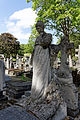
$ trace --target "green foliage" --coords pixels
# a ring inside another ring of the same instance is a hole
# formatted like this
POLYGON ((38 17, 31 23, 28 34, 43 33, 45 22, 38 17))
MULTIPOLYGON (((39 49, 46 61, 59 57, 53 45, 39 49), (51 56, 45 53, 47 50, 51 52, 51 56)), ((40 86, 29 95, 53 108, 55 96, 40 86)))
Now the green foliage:
POLYGON ((73 29, 80 30, 80 0, 66 0, 68 1, 62 0, 27 0, 27 2, 28 2, 32 1, 33 3, 33 10, 37 10, 37 14, 38 18, 36 19, 40 20, 44 20, 43 21, 48 29, 56 29, 57 33, 56 35, 60 35, 61 33, 65 35, 69 35, 69 33, 71 33, 73 29))
POLYGON ((61 58, 61 52, 60 50, 57 56, 59 58, 61 58))
POLYGON ((8 33, 4 33, 0 35, 0 53, 2 53, 6 56, 4 57, 10 57, 10 55, 15 56, 18 52, 18 51, 20 48, 19 42, 17 40, 12 34, 8 33))
POLYGON ((79 47, 80 43, 80 32, 76 32, 78 31, 75 32, 71 34, 70 35, 70 41, 74 43, 74 49, 77 49, 79 47))
POLYGON ((24 48, 24 53, 32 53, 34 46, 34 41, 30 40, 27 42, 29 43, 24 46, 25 50, 24 48))
POLYGON ((74 55, 72 59, 76 62, 78 59, 79 58, 75 56, 74 55))
POLYGON ((24 57, 24 54, 28 53, 32 53, 34 46, 34 41, 30 40, 29 39, 28 44, 22 44, 20 45, 20 49, 18 53, 20 54, 18 55, 23 55, 24 57))
POLYGON ((20 49, 18 53, 20 55, 25 56, 23 55, 27 53, 31 54, 34 48, 34 41, 30 39, 27 44, 22 44, 20 45, 20 49))
POLYGON ((18 53, 20 56, 24 56, 24 48, 25 50, 24 45, 26 44, 20 44, 20 50, 19 48, 18 53))
POLYGON ((24 73, 21 77, 21 80, 26 81, 31 81, 31 79, 27 77, 24 77, 24 73))

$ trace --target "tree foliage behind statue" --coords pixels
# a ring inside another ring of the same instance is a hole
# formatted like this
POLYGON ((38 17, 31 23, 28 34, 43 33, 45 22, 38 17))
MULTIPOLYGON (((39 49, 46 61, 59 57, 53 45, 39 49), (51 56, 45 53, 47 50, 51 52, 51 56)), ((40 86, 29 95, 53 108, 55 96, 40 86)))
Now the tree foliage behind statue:
POLYGON ((27 2, 28 2, 32 1, 33 3, 33 10, 37 10, 37 14, 38 18, 36 19, 43 20, 48 29, 52 29, 50 30, 56 29, 56 35, 61 35, 61 33, 64 35, 70 36, 68 35, 71 34, 73 30, 78 30, 79 32, 80 28, 80 0, 66 0, 68 1, 64 0, 27 0, 27 2))
POLYGON ((10 55, 15 56, 18 52, 18 51, 20 48, 19 41, 18 43, 17 38, 15 38, 12 34, 8 33, 2 33, 0 36, 0 53, 2 53, 6 56, 4 57, 10 57, 10 55))

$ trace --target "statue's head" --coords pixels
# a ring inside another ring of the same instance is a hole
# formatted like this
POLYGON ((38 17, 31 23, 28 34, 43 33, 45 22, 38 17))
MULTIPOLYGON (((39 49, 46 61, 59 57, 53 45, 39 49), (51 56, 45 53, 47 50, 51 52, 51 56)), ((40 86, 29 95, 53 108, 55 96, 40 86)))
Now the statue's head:
POLYGON ((44 32, 44 23, 41 21, 37 21, 36 26, 36 30, 40 33, 44 32))

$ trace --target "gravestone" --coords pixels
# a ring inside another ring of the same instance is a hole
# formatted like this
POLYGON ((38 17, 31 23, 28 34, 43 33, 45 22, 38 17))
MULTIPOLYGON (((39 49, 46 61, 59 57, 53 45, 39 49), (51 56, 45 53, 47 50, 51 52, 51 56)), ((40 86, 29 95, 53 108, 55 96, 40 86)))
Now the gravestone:
POLYGON ((21 96, 25 94, 25 91, 31 91, 31 85, 32 83, 28 81, 28 82, 20 80, 18 80, 12 81, 10 80, 6 82, 6 93, 9 97, 16 98, 16 99, 21 98, 21 96))
POLYGON ((78 109, 78 93, 77 89, 73 83, 73 80, 71 71, 68 64, 67 57, 67 53, 69 49, 73 48, 73 44, 70 44, 67 37, 63 37, 61 40, 61 47, 60 45, 61 53, 61 64, 57 73, 57 78, 60 82, 61 86, 60 87, 62 94, 62 95, 64 99, 67 104, 68 109, 68 113, 72 115, 72 116, 76 116, 74 115, 78 114, 79 110, 78 109))
POLYGON ((70 67, 74 66, 72 64, 72 59, 70 54, 69 57, 69 67, 70 67))
POLYGON ((9 69, 9 58, 7 58, 6 65, 7 69, 9 69))
POLYGON ((25 112, 27 111, 23 108, 18 106, 12 106, 5 109, 1 110, 0 111, 0 120, 38 120, 34 115, 28 112, 25 112))
POLYGON ((78 62, 80 65, 80 46, 79 44, 79 48, 78 57, 78 62))
POLYGON ((78 59, 76 62, 76 67, 79 72, 80 70, 80 46, 79 44, 79 49, 75 49, 76 54, 75 55, 78 59))
POLYGON ((5 84, 5 69, 4 62, 0 60, 0 107, 6 102, 7 98, 7 97, 3 95, 3 91, 5 84))
POLYGON ((19 57, 17 53, 16 60, 15 69, 18 68, 19 68, 19 57))
POLYGON ((18 64, 20 70, 21 68, 21 66, 22 62, 20 57, 18 62, 20 62, 18 64))
POLYGON ((10 70, 12 67, 12 56, 10 56, 10 70))
POLYGON ((0 91, 4 91, 3 90, 5 79, 5 69, 4 62, 0 60, 0 91))

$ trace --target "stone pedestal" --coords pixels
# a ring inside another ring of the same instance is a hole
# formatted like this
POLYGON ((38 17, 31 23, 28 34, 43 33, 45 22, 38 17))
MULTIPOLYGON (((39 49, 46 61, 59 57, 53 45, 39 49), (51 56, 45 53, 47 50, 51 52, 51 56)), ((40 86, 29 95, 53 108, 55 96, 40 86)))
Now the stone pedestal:
POLYGON ((30 91, 31 89, 31 85, 32 83, 31 82, 19 81, 8 81, 6 84, 6 93, 9 97, 16 98, 16 99, 21 98, 21 96, 25 94, 25 91, 30 91))
POLYGON ((60 86, 61 93, 64 100, 67 104, 68 111, 68 115, 72 116, 76 116, 79 112, 78 105, 78 93, 77 89, 74 84, 69 82, 68 84, 69 78, 58 78, 58 79, 60 83, 59 87, 60 86))
POLYGON ((60 92, 58 88, 58 87, 54 81, 51 81, 49 85, 46 90, 46 94, 44 98, 40 98, 35 100, 33 99, 29 99, 27 102, 27 106, 26 104, 27 110, 28 111, 32 111, 30 112, 37 116, 37 118, 39 118, 41 120, 64 120, 66 118, 67 114, 67 108, 66 104, 60 94, 60 92))

